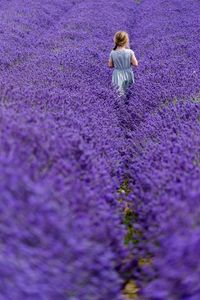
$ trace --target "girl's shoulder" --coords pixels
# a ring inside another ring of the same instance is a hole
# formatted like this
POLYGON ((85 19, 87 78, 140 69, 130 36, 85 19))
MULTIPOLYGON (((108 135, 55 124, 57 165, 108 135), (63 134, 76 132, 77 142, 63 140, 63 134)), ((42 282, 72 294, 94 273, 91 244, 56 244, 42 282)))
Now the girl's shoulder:
POLYGON ((115 53, 116 51, 112 49, 110 52, 109 56, 112 57, 114 54, 115 56, 115 53))
POLYGON ((124 53, 122 52, 126 51, 130 49, 125 49, 121 50, 120 48, 120 50, 118 49, 114 50, 113 48, 110 52, 110 54, 120 53, 124 53))
POLYGON ((115 54, 118 55, 121 53, 125 53, 124 52, 129 54, 132 55, 134 54, 134 51, 132 49, 128 48, 121 50, 115 50, 113 48, 110 52, 110 57, 114 55, 115 57, 115 54))
POLYGON ((134 54, 134 51, 130 48, 128 49, 131 54, 134 54))
POLYGON ((135 53, 132 49, 128 49, 129 51, 130 56, 133 57, 131 56, 135 55, 135 53))
POLYGON ((123 51, 130 53, 134 53, 134 51, 133 50, 129 48, 126 48, 122 50, 120 49, 121 50, 116 50, 112 49, 110 53, 116 53, 125 52, 123 51))

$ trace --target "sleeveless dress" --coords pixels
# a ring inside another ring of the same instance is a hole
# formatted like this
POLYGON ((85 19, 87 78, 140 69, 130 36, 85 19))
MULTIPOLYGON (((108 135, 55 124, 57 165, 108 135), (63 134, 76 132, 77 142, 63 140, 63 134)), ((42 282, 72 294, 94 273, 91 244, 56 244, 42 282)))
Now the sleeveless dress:
POLYGON ((132 70, 131 63, 131 58, 134 53, 134 51, 130 49, 125 49, 121 50, 112 50, 110 53, 110 59, 111 57, 114 65, 114 68, 112 76, 112 83, 115 88, 119 91, 120 96, 126 95, 127 89, 135 82, 134 78, 134 74, 132 70))

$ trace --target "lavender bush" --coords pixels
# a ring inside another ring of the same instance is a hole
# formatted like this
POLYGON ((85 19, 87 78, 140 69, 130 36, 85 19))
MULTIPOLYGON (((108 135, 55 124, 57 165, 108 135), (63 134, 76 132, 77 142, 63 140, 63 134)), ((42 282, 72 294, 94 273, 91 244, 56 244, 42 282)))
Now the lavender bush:
POLYGON ((198 300, 200 296, 199 278, 200 274, 198 246, 200 242, 199 169, 200 162, 199 117, 199 83, 200 79, 199 49, 199 1, 128 1, 112 1, 73 0, 45 1, 3 0, 0 4, 0 34, 2 42, 0 46, 0 118, 1 130, 0 143, 1 147, 0 158, 1 220, 0 229, 1 245, 0 272, 1 278, 0 299, 85 300, 135 299, 136 295, 141 299, 159 300, 170 299, 198 300), (127 103, 120 101, 111 87, 111 74, 107 66, 108 55, 112 46, 112 36, 120 28, 129 32, 133 48, 138 57, 139 67, 135 72, 136 82, 130 91, 127 103))

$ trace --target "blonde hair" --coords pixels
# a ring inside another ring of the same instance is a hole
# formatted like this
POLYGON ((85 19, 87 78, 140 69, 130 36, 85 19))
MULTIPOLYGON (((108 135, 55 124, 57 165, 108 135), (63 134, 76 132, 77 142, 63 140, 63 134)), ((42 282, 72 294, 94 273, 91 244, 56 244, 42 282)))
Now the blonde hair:
POLYGON ((116 46, 120 46, 122 47, 129 43, 129 37, 127 32, 123 31, 119 31, 115 33, 114 38, 115 47, 112 49, 114 50, 118 47, 116 46))

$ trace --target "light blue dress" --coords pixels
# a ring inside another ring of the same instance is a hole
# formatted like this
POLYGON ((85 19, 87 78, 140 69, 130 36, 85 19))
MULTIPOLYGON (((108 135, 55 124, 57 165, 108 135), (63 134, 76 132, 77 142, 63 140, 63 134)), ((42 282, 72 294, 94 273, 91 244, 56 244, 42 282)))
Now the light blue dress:
POLYGON ((126 94, 128 88, 135 82, 134 78, 134 74, 132 70, 131 63, 131 58, 134 53, 134 51, 130 49, 124 49, 120 50, 112 50, 110 53, 110 59, 111 57, 114 65, 114 68, 112 76, 112 83, 115 88, 119 91, 120 96, 122 96, 126 94))

